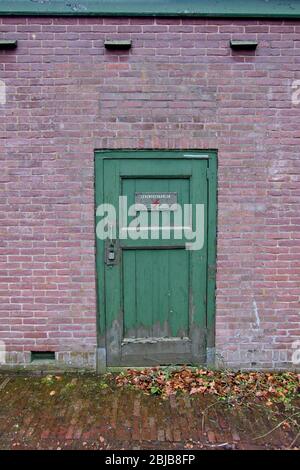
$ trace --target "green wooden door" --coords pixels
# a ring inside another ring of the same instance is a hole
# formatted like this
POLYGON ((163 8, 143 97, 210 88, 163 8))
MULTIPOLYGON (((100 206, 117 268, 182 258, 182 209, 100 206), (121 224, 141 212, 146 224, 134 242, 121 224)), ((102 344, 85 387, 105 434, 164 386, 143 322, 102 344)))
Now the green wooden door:
POLYGON ((165 152, 124 152, 120 153, 105 153, 96 158, 96 202, 97 208, 96 225, 103 228, 109 218, 107 229, 108 240, 97 239, 97 265, 99 288, 100 337, 105 340, 108 366, 135 366, 194 363, 205 363, 207 341, 208 247, 208 208, 209 188, 208 181, 209 155, 165 152), (97 209, 104 203, 115 209, 115 222, 107 211, 97 209))

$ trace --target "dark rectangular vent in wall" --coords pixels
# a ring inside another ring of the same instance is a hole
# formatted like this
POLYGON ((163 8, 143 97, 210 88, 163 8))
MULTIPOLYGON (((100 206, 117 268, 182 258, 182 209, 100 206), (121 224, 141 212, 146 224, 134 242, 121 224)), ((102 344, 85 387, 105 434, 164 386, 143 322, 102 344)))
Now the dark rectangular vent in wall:
POLYGON ((55 360, 55 352, 47 351, 32 351, 31 354, 31 362, 38 361, 51 361, 55 360))
POLYGON ((104 45, 106 49, 112 49, 110 50, 121 49, 130 49, 132 45, 132 41, 130 40, 105 40, 104 45))
POLYGON ((17 40, 10 40, 0 39, 0 49, 12 49, 17 47, 17 40))

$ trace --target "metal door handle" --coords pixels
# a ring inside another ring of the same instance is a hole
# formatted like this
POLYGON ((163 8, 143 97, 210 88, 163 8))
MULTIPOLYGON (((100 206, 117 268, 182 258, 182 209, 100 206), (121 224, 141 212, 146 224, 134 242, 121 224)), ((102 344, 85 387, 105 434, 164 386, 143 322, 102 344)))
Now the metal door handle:
POLYGON ((106 239, 105 244, 105 264, 108 266, 112 266, 118 264, 120 257, 120 247, 119 242, 118 240, 106 239))

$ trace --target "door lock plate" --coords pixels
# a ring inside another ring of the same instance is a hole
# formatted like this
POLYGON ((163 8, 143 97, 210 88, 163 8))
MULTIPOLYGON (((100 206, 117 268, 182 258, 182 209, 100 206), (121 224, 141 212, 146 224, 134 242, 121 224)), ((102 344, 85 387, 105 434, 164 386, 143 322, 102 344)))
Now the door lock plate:
POLYGON ((107 266, 111 266, 115 265, 119 263, 120 255, 120 249, 119 240, 114 240, 106 239, 105 244, 105 263, 107 266))

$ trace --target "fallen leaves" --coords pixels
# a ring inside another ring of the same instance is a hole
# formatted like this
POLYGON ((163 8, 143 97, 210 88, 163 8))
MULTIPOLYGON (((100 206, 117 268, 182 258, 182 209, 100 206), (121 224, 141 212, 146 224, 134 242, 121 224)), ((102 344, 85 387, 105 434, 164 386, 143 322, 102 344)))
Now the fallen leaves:
POLYGON ((273 402, 287 404, 299 396, 299 374, 292 372, 279 373, 254 371, 250 372, 237 371, 211 370, 202 368, 198 369, 186 367, 179 369, 165 369, 154 367, 141 370, 129 369, 115 377, 116 384, 120 387, 129 385, 141 390, 148 394, 157 395, 164 397, 179 393, 186 393, 190 395, 205 395, 210 394, 221 400, 228 400, 229 403, 235 402, 239 403, 252 398, 265 401, 267 406, 272 406, 273 402))
POLYGON ((57 375, 55 376, 49 374, 47 375, 41 379, 41 381, 42 383, 50 386, 53 385, 57 382, 58 382, 62 381, 62 377, 57 375))

